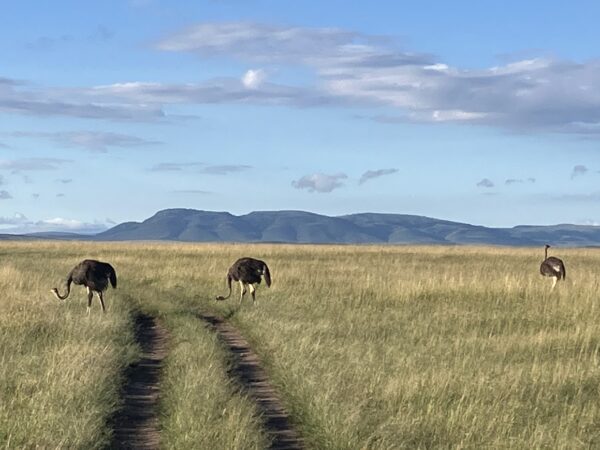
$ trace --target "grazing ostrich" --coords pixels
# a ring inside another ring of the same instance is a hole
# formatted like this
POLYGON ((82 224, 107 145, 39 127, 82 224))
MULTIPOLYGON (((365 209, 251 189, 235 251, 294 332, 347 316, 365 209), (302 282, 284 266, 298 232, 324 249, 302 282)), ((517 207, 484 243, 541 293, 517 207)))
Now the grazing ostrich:
POLYGON ((554 257, 548 257, 548 250, 551 246, 547 244, 545 246, 545 258, 540 267, 540 271, 541 275, 548 277, 552 277, 553 279, 552 290, 555 287, 557 280, 562 280, 566 279, 566 270, 563 262, 561 259, 554 257))
POLYGON ((60 295, 57 288, 50 289, 58 299, 63 300, 69 296, 71 283, 86 286, 88 299, 87 313, 90 313, 91 304, 94 292, 96 292, 100 300, 103 312, 105 312, 105 306, 103 298, 103 291, 107 289, 109 281, 113 288, 117 288, 117 279, 115 270, 110 264, 94 260, 84 260, 73 268, 68 275, 66 283, 68 288, 64 296, 60 295))
POLYGON ((268 288, 271 284, 271 278, 269 269, 265 262, 253 258, 245 257, 237 260, 229 269, 227 275, 227 281, 229 292, 228 297, 219 296, 215 298, 218 300, 226 300, 231 296, 232 290, 232 280, 240 283, 241 292, 240 299, 240 305, 246 292, 246 286, 250 289, 253 301, 255 303, 255 288, 254 284, 261 284, 261 277, 263 275, 268 288))

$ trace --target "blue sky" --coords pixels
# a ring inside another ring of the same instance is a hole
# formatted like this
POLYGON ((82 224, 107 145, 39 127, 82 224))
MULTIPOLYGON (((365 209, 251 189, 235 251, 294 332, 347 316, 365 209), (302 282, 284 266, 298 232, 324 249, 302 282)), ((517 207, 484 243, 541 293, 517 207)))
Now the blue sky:
POLYGON ((299 209, 332 215, 365 211, 416 214, 491 226, 568 223, 600 224, 600 51, 599 5, 592 2, 441 1, 397 2, 223 0, 189 1, 131 0, 92 2, 59 1, 4 2, 0 30, 0 232, 59 230, 94 232, 124 221, 143 220, 163 208, 184 207, 244 214, 254 210, 299 209))

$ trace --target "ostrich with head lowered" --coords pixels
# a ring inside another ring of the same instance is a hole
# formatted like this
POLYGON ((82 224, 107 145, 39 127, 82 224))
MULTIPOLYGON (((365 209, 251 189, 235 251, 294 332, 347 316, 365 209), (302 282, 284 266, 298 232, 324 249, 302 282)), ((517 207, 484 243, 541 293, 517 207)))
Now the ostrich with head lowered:
POLYGON ((260 284, 263 276, 268 288, 271 284, 271 277, 269 269, 265 262, 253 258, 245 257, 237 260, 229 269, 227 275, 227 282, 229 290, 227 297, 219 296, 215 299, 220 300, 226 300, 231 296, 232 290, 232 281, 236 281, 240 283, 241 292, 240 297, 240 305, 248 289, 250 290, 254 304, 256 300, 255 295, 256 288, 254 284, 260 284))
POLYGON ((540 266, 540 274, 546 277, 551 277, 553 280, 552 288, 553 290, 558 280, 562 280, 566 279, 566 271, 565 266, 562 260, 556 257, 548 257, 548 250, 551 246, 547 244, 545 246, 545 257, 543 261, 540 266))
POLYGON ((113 288, 117 288, 117 279, 115 270, 110 264, 94 260, 88 260, 86 259, 74 267, 68 275, 66 280, 67 288, 65 295, 60 295, 57 288, 50 289, 58 299, 63 300, 69 296, 71 284, 82 285, 86 287, 88 300, 87 313, 90 313, 91 304, 94 292, 96 292, 100 301, 103 313, 105 310, 105 305, 103 297, 103 292, 108 288, 109 281, 113 288))

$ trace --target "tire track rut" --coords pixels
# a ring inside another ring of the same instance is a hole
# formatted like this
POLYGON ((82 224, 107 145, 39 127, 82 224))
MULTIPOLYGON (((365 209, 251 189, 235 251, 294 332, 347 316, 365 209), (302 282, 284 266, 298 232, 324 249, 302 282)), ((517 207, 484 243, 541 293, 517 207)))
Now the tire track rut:
POLYGON ((290 423, 289 416, 282 404, 279 396, 270 382, 266 373, 260 364, 260 360, 247 341, 238 330, 221 317, 209 314, 199 314, 198 317, 207 323, 213 331, 217 333, 220 338, 234 357, 234 364, 230 372, 231 376, 238 380, 242 387, 256 403, 263 419, 264 427, 272 439, 272 443, 269 448, 273 450, 303 450, 304 445, 299 435, 290 423))
POLYGON ((159 449, 160 436, 157 412, 160 391, 159 384, 163 360, 167 353, 167 347, 168 333, 155 317, 140 313, 135 318, 135 339, 142 349, 142 358, 127 369, 125 382, 121 394, 123 405, 112 419, 113 429, 113 437, 110 449, 141 449, 148 450, 159 449))

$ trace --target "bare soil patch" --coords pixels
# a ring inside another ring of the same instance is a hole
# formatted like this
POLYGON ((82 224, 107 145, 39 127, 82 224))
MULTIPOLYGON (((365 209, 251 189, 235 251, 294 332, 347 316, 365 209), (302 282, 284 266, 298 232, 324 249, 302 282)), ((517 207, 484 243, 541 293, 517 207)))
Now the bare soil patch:
POLYGON ((160 438, 157 411, 160 391, 159 385, 162 362, 167 353, 167 346, 168 334, 166 329, 160 325, 156 318, 140 313, 135 317, 135 337, 143 352, 141 360, 131 365, 127 370, 125 383, 122 390, 123 405, 113 418, 113 438, 110 449, 158 449, 160 438))
POLYGON ((304 448, 303 442, 291 423, 288 415, 277 393, 270 382, 265 371, 261 366, 258 356, 252 349, 247 341, 236 328, 222 318, 211 314, 202 314, 198 316, 206 322, 219 336, 233 356, 234 364, 229 374, 238 381, 242 387, 256 403, 264 421, 264 427, 273 440, 270 449, 277 450, 295 450, 304 448))

